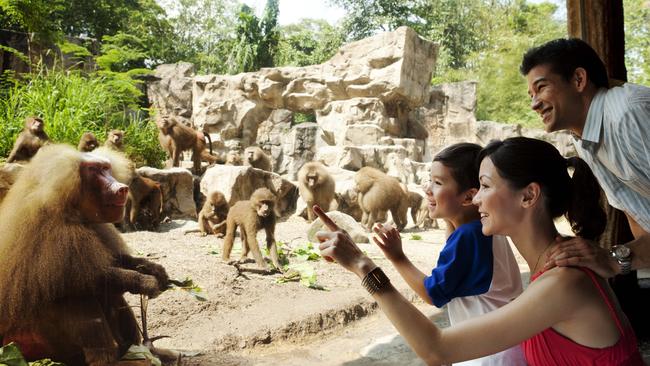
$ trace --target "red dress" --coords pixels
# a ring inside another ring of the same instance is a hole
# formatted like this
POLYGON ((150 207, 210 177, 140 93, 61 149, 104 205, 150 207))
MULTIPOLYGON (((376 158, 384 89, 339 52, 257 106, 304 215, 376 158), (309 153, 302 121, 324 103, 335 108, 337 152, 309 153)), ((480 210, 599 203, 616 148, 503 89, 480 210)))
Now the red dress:
MULTIPOLYGON (((603 366, 645 366, 638 349, 636 337, 632 329, 629 325, 625 327, 617 315, 612 301, 591 270, 579 267, 583 271, 588 274, 592 281, 598 289, 608 308, 610 313, 622 335, 614 345, 603 348, 593 348, 579 344, 563 336, 552 328, 548 328, 540 333, 523 342, 522 347, 526 360, 530 366, 580 366, 584 365, 603 366)), ((531 282, 540 276, 544 272, 539 272, 531 277, 531 282)))

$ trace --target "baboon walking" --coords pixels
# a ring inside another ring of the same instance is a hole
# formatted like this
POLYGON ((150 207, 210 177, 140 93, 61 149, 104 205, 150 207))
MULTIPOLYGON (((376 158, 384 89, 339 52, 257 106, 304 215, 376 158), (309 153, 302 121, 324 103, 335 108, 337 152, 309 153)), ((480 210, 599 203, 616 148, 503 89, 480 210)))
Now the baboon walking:
POLYGON ((234 204, 230 209, 228 213, 226 235, 224 240, 223 255, 222 257, 224 261, 229 261, 234 242, 235 230, 240 226, 240 234, 242 245, 242 255, 241 260, 246 259, 249 251, 252 253, 258 266, 266 271, 268 267, 261 253, 257 240, 257 231, 263 228, 266 234, 266 245, 271 257, 272 262, 278 271, 282 271, 278 256, 277 248, 274 236, 276 217, 274 210, 276 202, 276 197, 268 188, 259 188, 254 191, 249 200, 241 201, 234 204))
POLYGON ((218 161, 217 157, 206 151, 206 145, 205 138, 207 137, 211 148, 211 143, 209 135, 202 133, 180 123, 170 116, 159 116, 156 121, 159 131, 159 141, 161 145, 168 153, 172 161, 172 166, 176 167, 180 166, 180 158, 183 151, 188 150, 192 150, 193 171, 196 174, 200 174, 202 160, 206 161, 211 164, 218 161))
POLYGON ((371 230, 373 224, 380 221, 385 215, 387 211, 391 212, 393 219, 398 230, 403 230, 407 222, 407 212, 409 203, 408 197, 401 186, 400 182, 395 178, 389 176, 377 169, 369 167, 363 167, 354 176, 358 197, 359 205, 363 213, 362 218, 362 224, 371 230))

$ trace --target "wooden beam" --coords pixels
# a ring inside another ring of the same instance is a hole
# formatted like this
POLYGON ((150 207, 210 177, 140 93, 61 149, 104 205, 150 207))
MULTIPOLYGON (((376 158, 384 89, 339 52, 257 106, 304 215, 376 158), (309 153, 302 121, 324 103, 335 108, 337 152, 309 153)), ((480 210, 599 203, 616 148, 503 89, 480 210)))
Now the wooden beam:
POLYGON ((567 23, 569 36, 582 39, 591 45, 596 51, 604 62, 608 71, 609 77, 623 81, 628 80, 624 60, 625 45, 624 40, 624 28, 623 5, 621 0, 567 0, 567 23))

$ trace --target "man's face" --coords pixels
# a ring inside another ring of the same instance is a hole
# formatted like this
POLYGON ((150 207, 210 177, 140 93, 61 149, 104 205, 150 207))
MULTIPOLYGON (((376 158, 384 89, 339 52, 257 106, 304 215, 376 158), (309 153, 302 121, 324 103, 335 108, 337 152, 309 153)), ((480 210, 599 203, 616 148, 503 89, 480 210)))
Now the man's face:
POLYGON ((550 132, 562 130, 573 130, 579 122, 581 106, 581 102, 580 95, 573 80, 567 81, 560 75, 551 71, 550 65, 543 64, 532 68, 527 75, 528 88, 528 92, 531 98, 531 109, 538 113, 542 119, 546 132, 550 132))

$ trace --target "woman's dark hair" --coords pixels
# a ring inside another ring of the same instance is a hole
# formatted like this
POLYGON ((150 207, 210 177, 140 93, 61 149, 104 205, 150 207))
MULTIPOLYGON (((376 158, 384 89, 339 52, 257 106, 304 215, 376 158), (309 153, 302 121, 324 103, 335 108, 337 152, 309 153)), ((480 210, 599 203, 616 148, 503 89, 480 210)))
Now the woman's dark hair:
POLYGON ((471 188, 479 188, 478 171, 477 157, 482 148, 480 145, 469 143, 456 143, 445 148, 436 155, 433 160, 441 163, 450 170, 452 177, 457 182, 460 193, 471 188))
POLYGON ((588 79, 594 83, 597 87, 608 87, 609 83, 606 67, 594 49, 588 43, 576 38, 568 39, 556 39, 548 42, 540 46, 530 49, 524 54, 520 69, 521 74, 525 76, 529 73, 531 69, 539 65, 550 65, 551 71, 562 76, 566 81, 570 80, 577 68, 583 68, 587 71, 588 79))
POLYGON ((573 231, 576 235, 593 240, 597 239, 604 230, 606 222, 606 216, 600 204, 600 188, 590 169, 582 159, 575 157, 565 159, 554 146, 545 141, 523 137, 516 137, 489 143, 480 153, 478 157, 479 163, 488 156, 495 166, 500 176, 504 179, 515 189, 521 189, 533 182, 538 183, 541 187, 544 205, 553 219, 565 214, 571 225, 573 231), (568 167, 574 167, 573 177, 569 176, 568 167))

